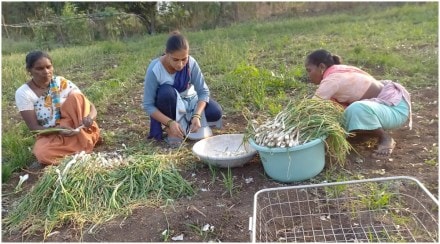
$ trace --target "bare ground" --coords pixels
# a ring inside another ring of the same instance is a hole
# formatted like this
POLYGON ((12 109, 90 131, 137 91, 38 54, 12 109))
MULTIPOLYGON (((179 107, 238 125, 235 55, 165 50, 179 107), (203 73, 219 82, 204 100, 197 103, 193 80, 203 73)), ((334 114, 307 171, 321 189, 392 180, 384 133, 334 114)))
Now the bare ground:
MULTIPOLYGON (((183 172, 184 177, 194 185, 196 193, 193 197, 178 199, 167 204, 151 205, 138 207, 128 216, 120 216, 96 228, 92 234, 84 230, 83 242, 159 242, 164 240, 162 233, 166 228, 170 230, 170 238, 183 234, 183 242, 205 242, 210 241, 233 242, 250 242, 248 227, 253 208, 253 196, 260 189, 290 185, 318 183, 327 180, 326 173, 344 174, 350 177, 359 176, 366 178, 393 176, 412 176, 419 180, 438 198, 438 182, 439 178, 438 159, 438 87, 425 87, 412 92, 413 108, 413 129, 403 128, 391 132, 397 144, 390 160, 376 160, 371 157, 371 151, 376 147, 376 139, 358 136, 349 140, 360 154, 353 153, 348 157, 348 161, 344 168, 327 166, 322 173, 310 180, 288 184, 277 183, 266 176, 258 155, 243 167, 232 169, 235 188, 232 197, 226 190, 221 174, 224 170, 220 170, 214 178, 208 167, 201 162, 195 162, 194 166, 183 172), (206 224, 214 226, 214 230, 205 232, 199 230, 206 224)), ((127 135, 116 143, 129 145, 147 136, 147 119, 140 107, 140 93, 125 104, 112 104, 107 112, 100 114, 100 125, 105 132, 118 131, 127 135)), ((4 218, 18 196, 9 193, 13 191, 22 172, 17 172, 8 183, 2 185, 2 213, 4 218)), ((68 224, 55 231, 46 241, 55 242, 69 242, 80 241, 80 232, 68 224)), ((214 134, 243 133, 244 117, 226 114, 224 118, 224 129, 214 130, 214 134)), ((32 242, 43 241, 43 232, 33 236, 23 237, 21 233, 2 233, 2 241, 11 242, 27 241, 32 242)), ((37 180, 42 172, 32 172, 30 180, 25 185, 27 191, 37 180)), ((115 150, 105 143, 97 147, 97 151, 115 150)), ((165 150, 159 142, 156 150, 165 150)), ((192 142, 186 146, 190 149, 192 142)))

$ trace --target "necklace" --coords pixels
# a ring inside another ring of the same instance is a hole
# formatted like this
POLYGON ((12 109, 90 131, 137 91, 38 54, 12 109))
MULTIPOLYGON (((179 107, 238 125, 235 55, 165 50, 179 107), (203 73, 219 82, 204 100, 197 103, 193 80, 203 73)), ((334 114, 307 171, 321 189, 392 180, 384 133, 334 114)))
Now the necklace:
POLYGON ((32 77, 31 81, 36 87, 43 90, 49 88, 47 87, 42 87, 37 84, 32 77))

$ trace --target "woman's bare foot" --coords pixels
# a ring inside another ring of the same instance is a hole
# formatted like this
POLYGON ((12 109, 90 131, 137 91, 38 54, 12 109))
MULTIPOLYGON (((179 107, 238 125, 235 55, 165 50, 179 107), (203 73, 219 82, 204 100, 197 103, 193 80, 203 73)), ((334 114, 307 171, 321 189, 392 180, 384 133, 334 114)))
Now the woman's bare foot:
POLYGON ((377 149, 372 153, 372 157, 378 159, 386 159, 390 157, 395 147, 396 143, 393 138, 390 137, 389 139, 383 140, 380 141, 377 149))
POLYGON ((39 163, 41 162, 36 161, 32 163, 30 163, 32 164, 28 166, 28 170, 35 171, 43 169, 46 165, 39 163))

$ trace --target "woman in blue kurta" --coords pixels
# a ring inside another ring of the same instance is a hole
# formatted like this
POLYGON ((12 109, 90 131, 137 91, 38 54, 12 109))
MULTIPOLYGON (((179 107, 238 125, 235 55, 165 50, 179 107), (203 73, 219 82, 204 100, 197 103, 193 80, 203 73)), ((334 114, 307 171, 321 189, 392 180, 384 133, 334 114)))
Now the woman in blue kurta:
POLYGON ((178 32, 174 32, 168 39, 166 45, 165 54, 153 60, 150 64, 146 72, 144 83, 144 88, 143 107, 150 117, 150 132, 148 138, 153 138, 157 140, 162 140, 163 126, 167 134, 166 141, 170 144, 179 144, 188 132, 196 132, 207 123, 220 120, 222 115, 222 110, 220 105, 210 97, 210 92, 203 75, 197 62, 193 57, 189 55, 189 45, 187 39, 178 32))

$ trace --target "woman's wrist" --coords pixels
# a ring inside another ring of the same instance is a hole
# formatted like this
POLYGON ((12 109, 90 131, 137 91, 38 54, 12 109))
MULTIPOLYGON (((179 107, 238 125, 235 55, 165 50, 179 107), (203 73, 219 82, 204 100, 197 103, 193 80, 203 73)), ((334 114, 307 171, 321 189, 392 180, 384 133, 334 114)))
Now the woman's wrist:
POLYGON ((200 120, 201 120, 201 115, 196 113, 192 115, 192 118, 196 118, 200 120))
POLYGON ((169 128, 171 125, 171 124, 175 122, 173 119, 169 119, 171 120, 168 120, 166 124, 164 125, 169 128))

